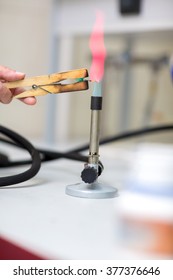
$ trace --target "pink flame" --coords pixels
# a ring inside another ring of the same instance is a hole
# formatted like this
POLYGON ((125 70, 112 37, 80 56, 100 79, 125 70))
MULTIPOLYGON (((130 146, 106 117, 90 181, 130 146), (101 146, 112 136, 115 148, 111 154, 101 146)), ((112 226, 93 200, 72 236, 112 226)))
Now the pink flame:
POLYGON ((91 50, 92 56, 92 62, 90 70, 90 78, 92 81, 96 81, 99 82, 102 78, 104 74, 104 63, 106 55, 106 50, 104 44, 104 33, 103 29, 104 21, 103 13, 99 12, 97 12, 96 19, 96 21, 94 25, 92 33, 91 33, 89 45, 91 50))

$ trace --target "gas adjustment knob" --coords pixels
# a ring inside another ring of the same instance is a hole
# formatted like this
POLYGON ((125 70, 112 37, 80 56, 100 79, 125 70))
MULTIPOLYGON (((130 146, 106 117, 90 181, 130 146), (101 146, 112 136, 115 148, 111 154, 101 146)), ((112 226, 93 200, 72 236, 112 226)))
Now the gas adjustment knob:
POLYGON ((89 167, 85 167, 81 173, 81 177, 84 182, 87 183, 91 184, 92 182, 93 184, 94 180, 95 182, 98 176, 97 170, 93 167, 87 166, 89 167))

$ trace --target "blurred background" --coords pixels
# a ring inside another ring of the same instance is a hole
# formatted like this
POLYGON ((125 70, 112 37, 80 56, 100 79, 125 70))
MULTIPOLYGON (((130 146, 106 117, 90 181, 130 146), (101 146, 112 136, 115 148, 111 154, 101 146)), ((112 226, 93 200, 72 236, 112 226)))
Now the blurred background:
MULTIPOLYGON (((101 10, 105 17, 105 42, 107 53, 107 59, 105 65, 104 90, 104 105, 102 117, 102 136, 109 135, 133 128, 137 128, 150 124, 171 123, 173 119, 173 111, 172 106, 173 102, 172 85, 169 72, 169 59, 173 49, 173 36, 172 1, 155 0, 151 2, 147 0, 140 1, 98 0, 81 1, 55 0, 20 0, 16 1, 0 0, 0 29, 1 39, 0 50, 1 64, 26 73, 26 76, 42 75, 54 72, 86 67, 90 70, 91 60, 91 55, 89 47, 89 38, 95 19, 97 10, 101 10), (130 2, 135 3, 134 10, 130 6, 130 2)), ((36 107, 28 107, 16 100, 7 106, 1 105, 1 123, 17 131, 27 137, 40 139, 51 142, 82 138, 88 140, 90 117, 89 105, 92 86, 91 84, 89 91, 81 93, 71 93, 54 96, 39 97, 36 107)))
MULTIPOLYGON (((101 10, 105 15, 105 44, 107 52, 103 85, 103 106, 101 128, 101 137, 117 134, 128 130, 142 128, 147 126, 173 123, 173 85, 171 80, 169 63, 170 57, 173 53, 173 0, 145 0, 137 1, 123 0, 90 0, 86 1, 80 0, 0 0, 0 34, 1 38, 0 51, 0 63, 4 65, 25 73, 29 76, 39 75, 79 68, 91 68, 91 53, 89 47, 89 39, 96 16, 96 11, 101 10)), ((127 148, 123 150, 116 150, 112 153, 113 146, 102 152, 103 159, 108 157, 111 161, 105 162, 107 169, 105 176, 108 182, 113 174, 111 168, 114 168, 116 180, 126 179, 122 190, 123 194, 119 200, 119 206, 115 213, 119 213, 118 230, 117 236, 121 239, 125 249, 130 245, 134 253, 136 247, 145 247, 145 253, 154 258, 158 255, 165 258, 172 258, 173 252, 173 242, 172 173, 171 169, 173 164, 172 149, 173 133, 167 132, 141 138, 132 142, 136 145, 142 143, 132 155, 127 148), (131 168, 130 177, 123 175, 131 168), (145 142, 150 143, 145 146, 145 142)), ((36 105, 32 107, 26 106, 22 102, 15 100, 9 105, 0 104, 0 112, 1 124, 13 129, 28 139, 56 145, 60 143, 81 141, 88 142, 90 125, 90 98, 93 88, 92 83, 88 92, 67 93, 51 96, 39 97, 36 105)))

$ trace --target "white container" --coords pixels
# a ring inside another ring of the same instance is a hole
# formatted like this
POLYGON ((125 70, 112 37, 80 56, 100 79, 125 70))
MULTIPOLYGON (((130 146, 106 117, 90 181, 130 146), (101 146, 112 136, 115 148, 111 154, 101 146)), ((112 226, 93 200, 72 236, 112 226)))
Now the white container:
POLYGON ((119 202, 119 208, 120 234, 121 244, 126 251, 148 258, 154 258, 173 259, 173 147, 169 145, 143 144, 138 147, 133 159, 132 168, 127 181, 126 181, 124 190, 120 193, 119 202))

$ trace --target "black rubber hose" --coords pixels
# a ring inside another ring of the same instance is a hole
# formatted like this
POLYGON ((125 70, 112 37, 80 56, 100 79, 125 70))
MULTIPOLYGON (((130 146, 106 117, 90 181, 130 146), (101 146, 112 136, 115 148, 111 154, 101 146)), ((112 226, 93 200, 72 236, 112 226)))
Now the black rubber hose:
POLYGON ((14 175, 10 176, 2 177, 0 179, 0 187, 12 185, 20 183, 24 181, 26 181, 35 176, 38 172, 41 166, 41 160, 39 152, 35 149, 33 145, 24 138, 15 132, 11 130, 6 128, 7 127, 0 126, 0 133, 4 133, 3 134, 11 139, 20 146, 28 151, 31 156, 32 161, 31 162, 31 167, 27 170, 19 174, 14 175))
MULTIPOLYGON (((138 137, 153 133, 167 131, 172 131, 173 129, 173 125, 164 125, 160 126, 152 127, 141 128, 143 129, 134 130, 126 132, 123 132, 117 135, 112 136, 101 139, 99 144, 101 145, 108 144, 110 143, 128 139, 131 138, 138 137)), ((89 144, 85 144, 75 149, 69 150, 68 152, 64 152, 52 151, 44 149, 38 149, 36 150, 40 153, 41 161, 43 162, 58 159, 63 158, 80 161, 87 162, 88 157, 80 154, 80 152, 82 152, 89 149, 89 144)), ((11 162, 7 163, 6 167, 21 165, 25 164, 29 164, 32 162, 29 160, 19 161, 11 162)), ((2 139, 0 139, 0 141, 17 146, 22 148, 24 147, 21 147, 20 143, 13 143, 13 142, 2 139)))
MULTIPOLYGON (((42 149, 36 149, 25 139, 21 136, 14 132, 0 125, 0 132, 7 136, 15 142, 2 139, 1 140, 5 142, 22 148, 28 150, 31 156, 31 160, 18 161, 12 162, 7 160, 2 167, 19 166, 17 165, 31 164, 31 168, 23 173, 17 175, 5 177, 0 177, 0 186, 5 186, 20 183, 29 179, 36 175, 39 170, 41 165, 41 161, 48 161, 63 158, 80 161, 87 162, 88 157, 80 154, 79 153, 88 149, 89 149, 89 144, 84 145, 72 150, 63 153, 54 151, 50 151, 42 149)), ((107 144, 118 141, 135 137, 137 137, 157 132, 169 131, 173 130, 173 125, 163 125, 161 126, 151 127, 147 127, 142 129, 126 132, 113 136, 105 138, 100 141, 100 145, 107 144)))

